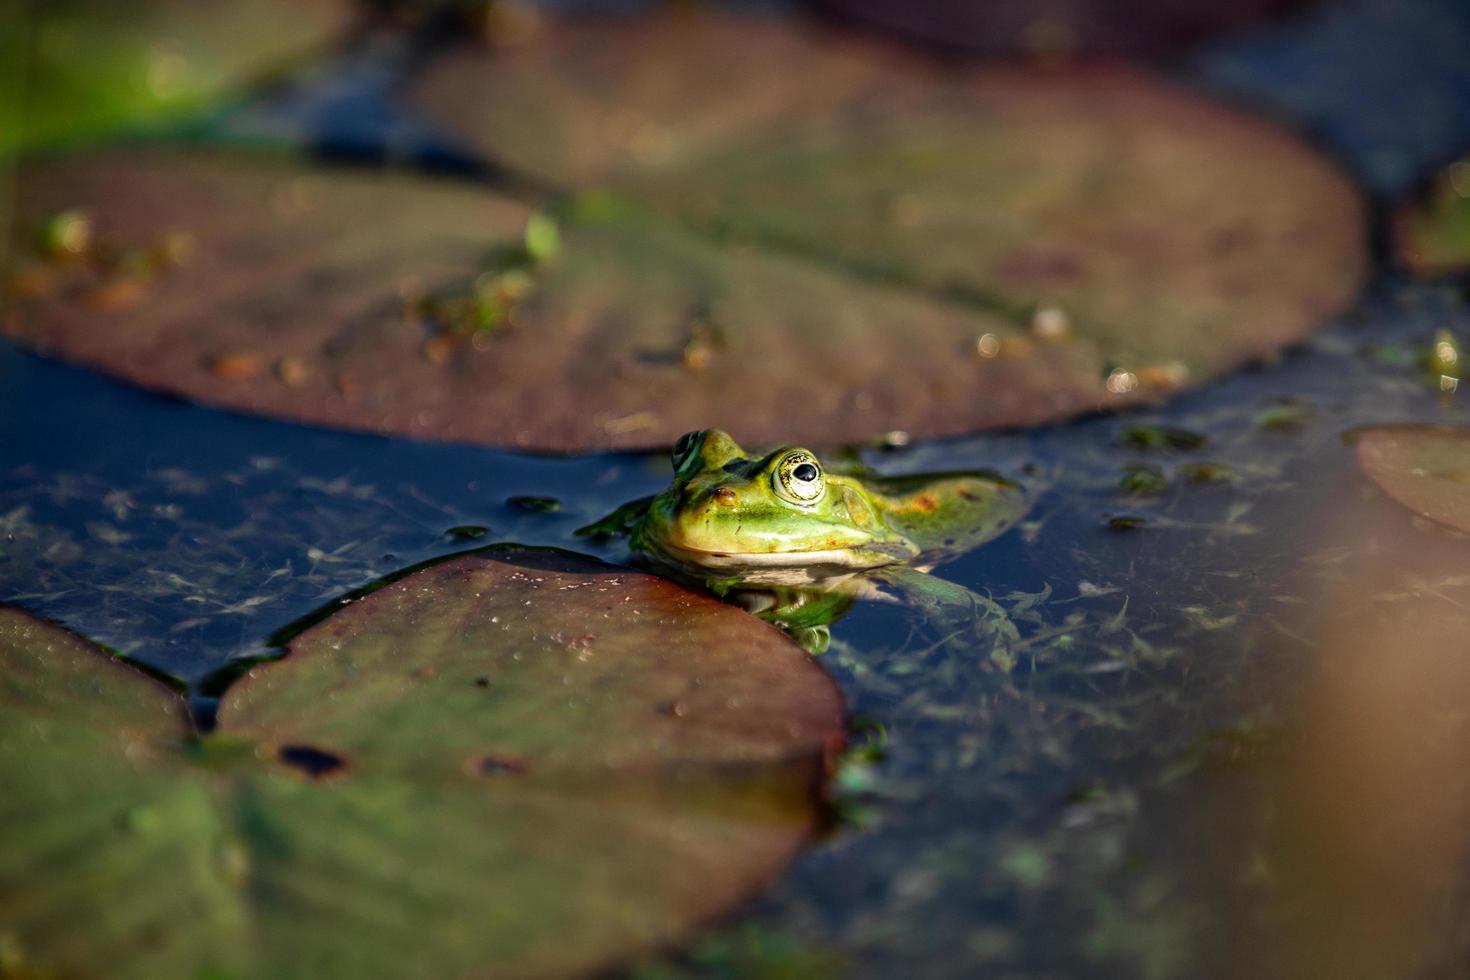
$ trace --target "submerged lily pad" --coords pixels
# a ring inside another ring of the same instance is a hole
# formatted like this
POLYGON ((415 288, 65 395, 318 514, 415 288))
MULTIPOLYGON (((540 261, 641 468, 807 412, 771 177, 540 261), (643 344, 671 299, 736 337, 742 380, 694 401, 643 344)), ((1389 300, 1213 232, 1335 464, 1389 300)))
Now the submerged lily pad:
POLYGON ((1451 164, 1435 177, 1423 199, 1399 209, 1394 221, 1395 240, 1400 261, 1415 275, 1429 277, 1470 269, 1470 156, 1451 164))
POLYGON ((354 0, 242 0, 202 4, 188 0, 48 0, 39 4, 22 0, 0 0, 0 155, 9 150, 94 136, 125 124, 158 119, 196 107, 342 34, 358 16, 354 0))
POLYGON ((842 737, 843 715, 837 690, 820 668, 775 630, 736 610, 647 575, 562 555, 503 551, 467 556, 413 574, 362 599, 292 641, 285 661, 255 667, 222 701, 219 733, 187 739, 182 700, 142 675, 105 664, 95 647, 13 611, 0 611, 0 829, 0 935, 7 974, 130 977, 223 975, 238 978, 455 976, 538 977, 581 975, 667 943, 760 888, 811 834, 817 818, 815 792, 842 737))
POLYGON ((1419 514, 1470 534, 1470 429, 1404 425, 1377 427, 1360 431, 1356 436, 1357 459, 1365 474, 1393 499, 1419 514))
POLYGON ((90 214, 96 235, 145 250, 180 228, 196 241, 196 262, 144 284, 75 285, 78 266, 95 278, 95 262, 13 261, 6 334, 148 386, 220 405, 310 422, 557 451, 669 445, 685 430, 716 425, 751 443, 843 444, 898 429, 917 438, 1035 423, 1162 396, 1295 341, 1354 297, 1365 261, 1360 200, 1345 179, 1309 149, 1275 129, 1121 68, 1038 74, 1004 68, 952 75, 905 56, 768 21, 698 15, 547 26, 526 44, 488 54, 467 48, 436 64, 415 97, 521 179, 496 192, 452 184, 159 154, 117 154, 22 169, 18 249, 59 213, 90 214), (512 195, 535 186, 544 215, 512 195))

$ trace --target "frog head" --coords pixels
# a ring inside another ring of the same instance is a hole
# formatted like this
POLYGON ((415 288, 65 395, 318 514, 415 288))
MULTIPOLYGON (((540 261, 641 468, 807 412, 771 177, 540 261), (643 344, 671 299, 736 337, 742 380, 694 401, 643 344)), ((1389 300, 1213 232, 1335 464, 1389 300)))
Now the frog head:
POLYGON ((635 532, 635 546, 700 578, 742 583, 797 584, 907 561, 919 554, 920 547, 884 520, 881 504, 856 479, 827 472, 815 454, 800 447, 784 447, 763 455, 749 455, 726 433, 715 428, 684 434, 673 448, 674 479, 668 488, 655 497, 635 532))

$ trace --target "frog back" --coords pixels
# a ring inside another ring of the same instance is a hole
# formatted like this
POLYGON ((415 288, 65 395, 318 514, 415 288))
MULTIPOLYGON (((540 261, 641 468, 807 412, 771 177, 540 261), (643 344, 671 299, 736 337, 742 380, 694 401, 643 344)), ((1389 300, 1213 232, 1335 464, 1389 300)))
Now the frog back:
POLYGON ((869 497, 887 525, 917 547, 920 553, 911 564, 924 569, 969 551, 1002 534, 1027 512, 1032 499, 1020 485, 988 471, 962 471, 919 475, 869 478, 863 481, 869 497))

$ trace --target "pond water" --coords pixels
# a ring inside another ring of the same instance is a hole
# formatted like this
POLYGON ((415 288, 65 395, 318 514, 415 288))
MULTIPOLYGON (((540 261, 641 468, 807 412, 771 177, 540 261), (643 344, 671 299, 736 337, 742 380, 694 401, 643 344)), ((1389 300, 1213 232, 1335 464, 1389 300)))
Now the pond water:
MULTIPOLYGON (((1465 540, 1411 517, 1359 475, 1348 436, 1355 427, 1384 422, 1470 423, 1467 396, 1442 393, 1419 361, 1438 330, 1470 337, 1466 287, 1409 283, 1381 268, 1357 310, 1300 349, 1158 408, 1032 430, 861 451, 864 461, 884 474, 970 468, 999 469, 1039 491, 1025 523, 937 572, 1001 603, 1023 636, 1005 655, 942 644, 893 605, 863 604, 833 626, 833 647, 821 658, 847 696, 861 753, 842 773, 833 829, 757 901, 690 954, 640 969, 643 974, 897 976, 1463 976, 1467 846, 1436 831, 1470 810, 1465 778, 1442 747, 1464 745, 1465 673, 1373 642, 1379 624, 1433 655, 1470 624, 1465 540)), ((217 412, 150 395, 0 344, 0 600, 52 619, 187 685, 203 715, 240 660, 270 655, 279 633, 381 577, 424 560, 496 541, 557 546, 620 561, 619 545, 594 546, 571 532, 622 502, 657 491, 670 477, 664 455, 623 454, 557 458, 317 430, 217 412), (512 502, 518 495, 556 498, 551 512, 512 502)), ((1366 57, 1391 5, 1360 5, 1215 46, 1181 68, 1185 81, 1265 102, 1338 147, 1365 185, 1386 195, 1470 140, 1470 64, 1443 54, 1446 33, 1470 39, 1470 17, 1450 3, 1401 5, 1379 58, 1366 57), (1371 64, 1348 93, 1339 74, 1315 68, 1324 51, 1371 64), (1421 124, 1405 132, 1406 104, 1421 124)), ((371 52, 325 73, 310 90, 242 109, 223 124, 235 136, 310 125, 338 144, 411 146, 433 156, 432 133, 383 106, 387 54, 371 52)))

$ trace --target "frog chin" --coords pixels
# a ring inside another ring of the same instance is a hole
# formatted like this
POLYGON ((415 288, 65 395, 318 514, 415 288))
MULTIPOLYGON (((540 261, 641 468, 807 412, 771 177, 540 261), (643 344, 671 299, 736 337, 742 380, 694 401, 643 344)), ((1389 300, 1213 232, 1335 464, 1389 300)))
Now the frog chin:
POLYGON ((745 552, 708 550, 678 545, 662 540, 657 546, 662 557, 683 566, 697 569, 706 574, 754 585, 796 586, 851 576, 860 572, 904 561, 913 557, 914 551, 909 547, 874 542, 851 548, 745 552))

